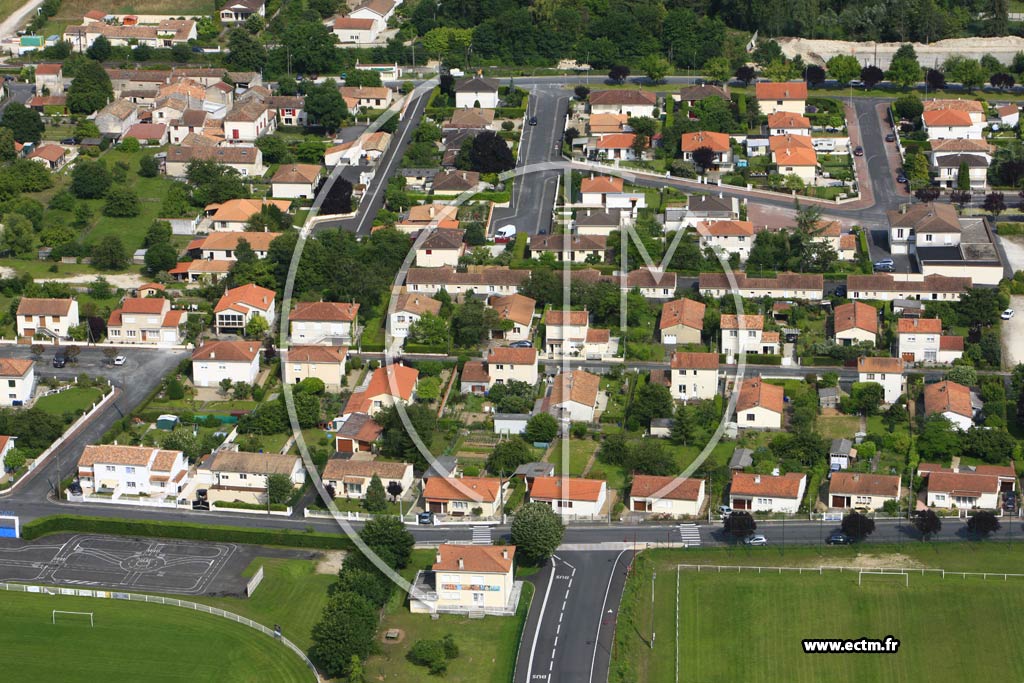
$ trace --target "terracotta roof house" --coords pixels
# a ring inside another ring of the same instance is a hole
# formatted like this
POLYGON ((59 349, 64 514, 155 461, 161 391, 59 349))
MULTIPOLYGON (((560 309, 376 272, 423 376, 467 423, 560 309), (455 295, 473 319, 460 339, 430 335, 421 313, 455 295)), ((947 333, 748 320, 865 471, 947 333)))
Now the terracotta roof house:
POLYGON ((327 463, 321 476, 325 486, 330 486, 334 489, 336 498, 357 499, 364 499, 374 475, 380 479, 385 491, 393 483, 398 483, 404 493, 410 491, 414 482, 413 466, 409 463, 357 460, 338 458, 330 458, 327 463))
POLYGON ((553 510, 564 517, 595 517, 600 516, 607 500, 607 483, 602 480, 553 476, 547 477, 537 476, 529 484, 528 494, 530 502, 542 502, 550 505, 553 510))
POLYGON ((901 478, 897 475, 885 475, 851 472, 833 472, 829 480, 828 500, 830 508, 839 509, 864 508, 873 511, 880 510, 889 500, 898 501, 902 493, 901 478))
POLYGON ((294 305, 289 314, 289 339, 292 343, 313 344, 350 344, 355 336, 360 305, 356 303, 316 301, 317 302, 300 302, 294 305))
POLYGON ((778 476, 740 472, 734 472, 729 490, 730 507, 734 510, 757 512, 794 512, 798 510, 806 489, 807 481, 806 475, 793 472, 778 476))
POLYGON ((903 360, 899 358, 879 357, 869 357, 861 356, 858 360, 857 366, 858 372, 858 378, 860 382, 876 382, 883 386, 885 403, 890 404, 894 403, 903 392, 903 373, 905 365, 903 360))
POLYGON ((291 207, 292 202, 288 200, 268 199, 232 199, 220 204, 211 204, 205 207, 205 212, 211 219, 215 230, 236 231, 245 231, 248 221, 255 215, 260 213, 264 207, 274 206, 282 212, 287 213, 291 207))
POLYGON ((50 337, 63 338, 69 336, 69 328, 77 326, 79 322, 79 311, 78 302, 72 298, 40 298, 24 297, 20 299, 16 313, 17 333, 19 337, 46 336, 50 337))
POLYGON ((496 477, 464 477, 458 478, 432 477, 427 479, 423 489, 423 497, 428 511, 439 514, 448 514, 456 517, 472 515, 474 509, 479 508, 482 516, 487 517, 499 514, 504 486, 502 480, 496 477))
POLYGON ((243 330, 256 317, 262 317, 268 326, 273 324, 275 316, 275 301, 276 293, 272 290, 250 283, 242 286, 227 290, 219 300, 214 309, 214 331, 219 334, 225 330, 243 330))
POLYGON ((529 339, 537 302, 533 299, 517 293, 505 296, 494 296, 489 299, 488 305, 498 312, 499 319, 512 321, 513 325, 512 329, 507 331, 492 331, 491 336, 496 339, 502 339, 512 342, 529 339))
POLYGON ((334 420, 335 436, 335 451, 346 456, 361 452, 370 453, 383 432, 383 428, 368 415, 363 413, 352 413, 334 420))
POLYGON ((926 385, 924 389, 924 404, 926 416, 940 414, 947 418, 954 426, 965 431, 973 426, 976 411, 969 387, 947 380, 926 385))
POLYGON ((327 390, 333 392, 341 391, 346 374, 346 362, 349 350, 348 346, 326 345, 299 345, 280 350, 282 359, 281 366, 285 382, 289 384, 296 384, 308 378, 316 378, 322 381, 327 390))
POLYGON ((256 342, 223 340, 225 341, 205 341, 193 351, 192 360, 193 381, 196 387, 218 387, 222 379, 228 379, 234 382, 254 383, 259 372, 260 344, 256 342))
POLYGON ((837 344, 851 345, 863 342, 875 343, 878 331, 878 310, 872 306, 857 301, 836 306, 834 316, 834 335, 837 344))
POLYGON ((342 414, 363 413, 373 416, 382 409, 393 405, 397 402, 407 403, 414 399, 419 373, 416 369, 396 364, 388 364, 373 371, 367 386, 356 389, 351 395, 342 414))
POLYGON ((543 409, 558 418, 571 421, 590 422, 594 420, 600 383, 600 377, 582 370, 577 370, 555 375, 550 391, 542 403, 543 409))
POLYGON ((678 299, 667 302, 663 305, 659 324, 659 331, 662 344, 699 344, 701 340, 701 335, 706 307, 704 303, 691 299, 678 299))
POLYGON ((659 514, 666 514, 678 517, 693 517, 699 515, 706 499, 704 479, 688 477, 659 476, 636 474, 633 478, 629 498, 629 509, 634 512, 647 512, 659 514))
POLYGON ((776 429, 782 428, 782 416, 784 408, 784 392, 783 387, 766 383, 759 377, 753 377, 744 380, 740 387, 736 407, 737 423, 740 428, 776 429))
POLYGON ((322 170, 321 166, 314 164, 282 164, 271 179, 271 192, 274 197, 294 199, 295 198, 310 198, 314 196, 319 183, 322 170))
POLYGON ((755 95, 762 113, 767 115, 778 112, 789 112, 799 114, 804 113, 808 90, 806 82, 801 81, 797 82, 758 82, 755 87, 755 95))

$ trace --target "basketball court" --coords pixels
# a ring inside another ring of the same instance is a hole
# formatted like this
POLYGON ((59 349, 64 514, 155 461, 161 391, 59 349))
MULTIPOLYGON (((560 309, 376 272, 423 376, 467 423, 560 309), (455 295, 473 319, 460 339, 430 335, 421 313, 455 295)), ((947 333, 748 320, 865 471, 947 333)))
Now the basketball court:
POLYGON ((0 581, 65 585, 192 595, 215 593, 224 594, 244 593, 245 581, 240 574, 252 558, 252 554, 233 544, 93 535, 56 535, 30 542, 10 539, 0 539, 0 581))

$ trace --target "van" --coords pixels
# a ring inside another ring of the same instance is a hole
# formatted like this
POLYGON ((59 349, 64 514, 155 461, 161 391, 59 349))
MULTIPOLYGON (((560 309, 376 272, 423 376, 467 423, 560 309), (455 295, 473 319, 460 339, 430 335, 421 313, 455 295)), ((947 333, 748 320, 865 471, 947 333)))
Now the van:
POLYGON ((506 243, 512 241, 515 237, 517 230, 515 226, 510 224, 511 225, 506 225, 497 229, 494 240, 497 243, 506 243))

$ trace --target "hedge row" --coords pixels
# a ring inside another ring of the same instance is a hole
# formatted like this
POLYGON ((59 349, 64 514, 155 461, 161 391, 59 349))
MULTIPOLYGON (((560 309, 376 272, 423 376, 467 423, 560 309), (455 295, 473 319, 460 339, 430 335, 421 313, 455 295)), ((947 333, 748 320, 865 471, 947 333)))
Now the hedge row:
MULTIPOLYGON (((248 503, 240 501, 215 501, 212 506, 219 508, 245 509, 252 510, 259 510, 263 511, 267 509, 267 505, 255 503, 248 503)), ((269 509, 272 511, 286 511, 289 507, 284 504, 270 504, 269 509)))
POLYGON ((31 540, 54 533, 77 532, 192 540, 321 549, 354 549, 354 545, 345 535, 314 532, 304 532, 196 524, 192 523, 101 518, 73 515, 56 515, 31 521, 22 527, 23 539, 31 540))

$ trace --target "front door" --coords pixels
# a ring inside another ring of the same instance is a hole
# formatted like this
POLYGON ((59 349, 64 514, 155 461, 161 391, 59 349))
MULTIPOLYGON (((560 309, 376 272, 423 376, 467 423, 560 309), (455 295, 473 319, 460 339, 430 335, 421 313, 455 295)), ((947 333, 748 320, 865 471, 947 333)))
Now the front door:
POLYGON ((485 594, 482 592, 472 592, 472 598, 473 606, 482 608, 484 605, 485 594))

